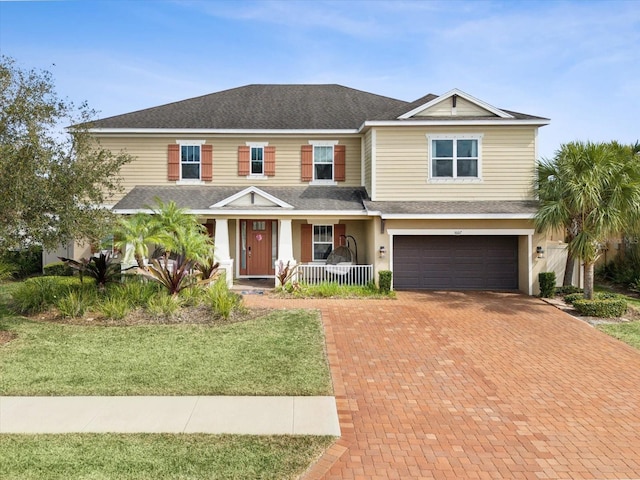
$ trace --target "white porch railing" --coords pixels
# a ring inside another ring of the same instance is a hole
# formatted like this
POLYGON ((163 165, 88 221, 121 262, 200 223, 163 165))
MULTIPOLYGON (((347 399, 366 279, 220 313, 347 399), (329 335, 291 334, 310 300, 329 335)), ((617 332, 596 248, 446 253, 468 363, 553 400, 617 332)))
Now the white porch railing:
POLYGON ((341 285, 365 285, 373 281, 373 265, 355 265, 342 263, 337 265, 313 264, 298 264, 296 273, 298 282, 313 285, 325 282, 337 283, 341 285))

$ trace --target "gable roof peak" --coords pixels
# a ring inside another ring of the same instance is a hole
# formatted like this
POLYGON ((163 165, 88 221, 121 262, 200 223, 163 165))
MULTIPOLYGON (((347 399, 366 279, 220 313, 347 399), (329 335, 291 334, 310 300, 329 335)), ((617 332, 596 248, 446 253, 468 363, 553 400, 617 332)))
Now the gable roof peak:
MULTIPOLYGON (((404 113, 397 118, 401 120, 410 118, 423 111, 452 97, 460 97, 497 116, 498 117, 506 119, 511 119, 515 118, 513 115, 503 110, 493 106, 457 88, 453 88, 453 89, 435 98, 430 99, 425 103, 414 101, 420 105, 404 113)), ((429 95, 422 98, 426 99, 430 97, 429 95)))

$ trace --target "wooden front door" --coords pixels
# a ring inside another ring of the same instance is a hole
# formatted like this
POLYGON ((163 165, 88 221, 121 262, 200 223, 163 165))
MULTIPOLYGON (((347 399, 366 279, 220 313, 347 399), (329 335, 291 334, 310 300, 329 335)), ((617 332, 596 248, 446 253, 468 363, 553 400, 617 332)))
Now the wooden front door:
POLYGON ((241 262, 240 275, 257 276, 275 275, 274 262, 276 257, 273 246, 277 245, 277 240, 274 240, 277 234, 277 221, 271 220, 241 220, 241 262))

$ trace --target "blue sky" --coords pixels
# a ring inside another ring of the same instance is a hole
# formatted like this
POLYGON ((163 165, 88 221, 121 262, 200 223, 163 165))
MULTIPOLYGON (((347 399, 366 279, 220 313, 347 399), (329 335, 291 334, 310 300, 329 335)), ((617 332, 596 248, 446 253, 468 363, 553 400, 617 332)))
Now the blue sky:
POLYGON ((495 106, 550 118, 552 123, 539 131, 540 157, 551 157, 561 143, 577 140, 636 142, 640 137, 640 1, 295 1, 163 1, 157 0, 9 2, 0 0, 0 53, 15 58, 21 67, 51 70, 59 94, 77 103, 85 101, 105 117, 253 83, 335 83, 412 102, 427 93, 442 94, 456 87, 495 106))

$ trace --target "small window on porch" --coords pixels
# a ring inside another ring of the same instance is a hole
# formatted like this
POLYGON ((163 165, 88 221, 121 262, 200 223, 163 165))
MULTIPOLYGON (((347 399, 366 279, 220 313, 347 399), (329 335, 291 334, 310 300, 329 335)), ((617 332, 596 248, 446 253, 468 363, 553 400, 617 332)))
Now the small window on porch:
POLYGON ((314 225, 313 238, 313 261, 322 261, 326 260, 333 248, 333 225, 314 225))

